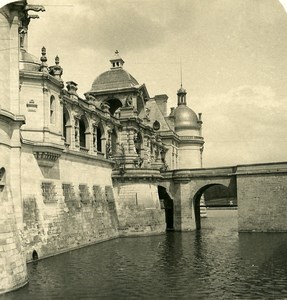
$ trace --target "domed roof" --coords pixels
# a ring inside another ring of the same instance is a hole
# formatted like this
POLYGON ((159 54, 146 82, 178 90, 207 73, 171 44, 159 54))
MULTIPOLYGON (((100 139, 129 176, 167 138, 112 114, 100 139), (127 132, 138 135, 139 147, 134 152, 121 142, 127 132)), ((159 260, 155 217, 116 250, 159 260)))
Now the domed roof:
POLYGON ((175 130, 190 129, 196 129, 200 128, 200 126, 198 122, 198 118, 195 112, 187 106, 185 105, 179 105, 174 111, 174 117, 175 121, 174 122, 175 126, 175 130))
POLYGON ((121 68, 114 68, 99 75, 94 81, 92 85, 91 92, 105 91, 110 90, 117 89, 130 88, 139 85, 137 81, 133 76, 123 69, 121 68))
POLYGON ((135 86, 139 85, 137 81, 133 76, 123 69, 124 60, 120 57, 118 49, 116 50, 113 58, 110 60, 111 64, 111 69, 99 75, 94 81, 90 92, 100 92, 112 90, 118 90, 127 88, 131 88, 135 86))
POLYGON ((24 49, 20 49, 20 59, 19 57, 20 69, 22 70, 35 71, 39 71, 40 65, 41 64, 39 59, 33 55, 29 53, 24 49))

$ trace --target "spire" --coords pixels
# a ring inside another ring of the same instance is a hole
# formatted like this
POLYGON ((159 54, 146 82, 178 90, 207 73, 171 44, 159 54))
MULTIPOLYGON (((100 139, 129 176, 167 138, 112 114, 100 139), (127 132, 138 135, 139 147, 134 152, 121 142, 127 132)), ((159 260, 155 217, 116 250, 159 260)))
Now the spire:
POLYGON ((111 69, 115 69, 122 68, 124 63, 124 60, 120 57, 119 52, 120 51, 116 50, 114 56, 114 58, 110 60, 111 64, 111 69))
POLYGON ((186 94, 187 94, 185 89, 182 86, 182 80, 183 82, 182 77, 183 79, 182 72, 182 63, 180 58, 180 88, 177 92, 178 100, 178 105, 186 105, 186 94))
POLYGON ((180 58, 180 75, 181 89, 182 87, 182 63, 180 58))

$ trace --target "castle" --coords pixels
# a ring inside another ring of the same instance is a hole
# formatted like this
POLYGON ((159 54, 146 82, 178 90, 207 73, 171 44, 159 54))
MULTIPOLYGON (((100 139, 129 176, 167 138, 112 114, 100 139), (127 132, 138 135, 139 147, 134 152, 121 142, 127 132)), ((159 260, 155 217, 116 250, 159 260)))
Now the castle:
POLYGON ((181 229, 173 221, 174 212, 170 195, 159 184, 165 170, 202 168, 203 143, 201 114, 197 114, 187 106, 187 91, 181 86, 177 92, 177 107, 167 112, 168 95, 150 96, 145 84, 141 84, 124 69, 124 61, 117 50, 110 60, 110 69, 91 80, 91 89, 85 93, 85 99, 77 94, 77 84, 72 81, 64 82, 62 69, 58 55, 53 66, 48 65, 45 46, 39 52, 40 59, 27 52, 27 33, 30 20, 37 17, 33 12, 44 11, 44 7, 31 5, 23 0, 8 4, 0 9, 0 59, 1 63, 0 78, 0 268, 0 293, 20 287, 27 282, 26 262, 36 258, 42 258, 101 241, 123 236, 163 233, 167 228, 181 229))

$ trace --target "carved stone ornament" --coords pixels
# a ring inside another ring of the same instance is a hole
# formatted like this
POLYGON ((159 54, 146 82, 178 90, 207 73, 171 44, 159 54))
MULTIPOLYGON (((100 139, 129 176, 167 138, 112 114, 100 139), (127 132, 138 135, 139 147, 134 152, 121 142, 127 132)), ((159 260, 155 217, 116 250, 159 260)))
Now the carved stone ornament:
POLYGON ((131 107, 133 103, 133 100, 131 95, 129 95, 126 99, 126 105, 127 107, 131 107))
POLYGON ((161 127, 159 122, 156 120, 153 124, 153 129, 156 131, 158 131, 160 128, 161 127))
POLYGON ((52 167, 56 161, 61 155, 58 153, 56 153, 48 151, 34 151, 33 153, 35 157, 36 158, 39 165, 40 166, 48 167, 52 167))

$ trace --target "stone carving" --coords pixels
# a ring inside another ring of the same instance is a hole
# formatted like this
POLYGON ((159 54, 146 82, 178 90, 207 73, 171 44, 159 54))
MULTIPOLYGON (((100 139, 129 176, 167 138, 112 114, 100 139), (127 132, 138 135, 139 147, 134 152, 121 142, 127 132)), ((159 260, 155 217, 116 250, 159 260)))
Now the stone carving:
POLYGON ((148 120, 150 120, 150 109, 149 108, 145 108, 146 118, 148 120))
POLYGON ((115 161, 116 165, 115 163, 115 169, 119 169, 120 174, 124 174, 126 172, 125 169, 125 150, 124 145, 122 142, 119 146, 119 155, 117 159, 115 161))
POLYGON ((41 60, 40 71, 46 73, 50 72, 49 71, 48 65, 47 64, 46 49, 43 45, 42 49, 41 54, 42 52, 41 60))
POLYGON ((93 148, 94 152, 97 152, 97 127, 94 123, 93 128, 93 148))
POLYGON ((59 64, 59 57, 58 54, 55 58, 55 65, 50 67, 49 69, 49 73, 56 78, 61 81, 62 81, 61 76, 63 74, 63 70, 61 66, 59 64))
POLYGON ((42 5, 35 5, 27 4, 25 7, 25 11, 28 11, 26 12, 30 11, 41 12, 39 11, 43 12, 45 11, 45 7, 42 5))
POLYGON ((24 44, 25 34, 27 34, 27 28, 21 27, 19 27, 18 31, 20 38, 20 47, 23 48, 24 48, 24 44))
POLYGON ((125 101, 126 107, 132 107, 133 101, 132 97, 130 94, 126 99, 126 103, 125 101))
POLYGON ((134 160, 134 166, 137 168, 141 168, 144 161, 141 157, 138 157, 138 158, 134 160))

